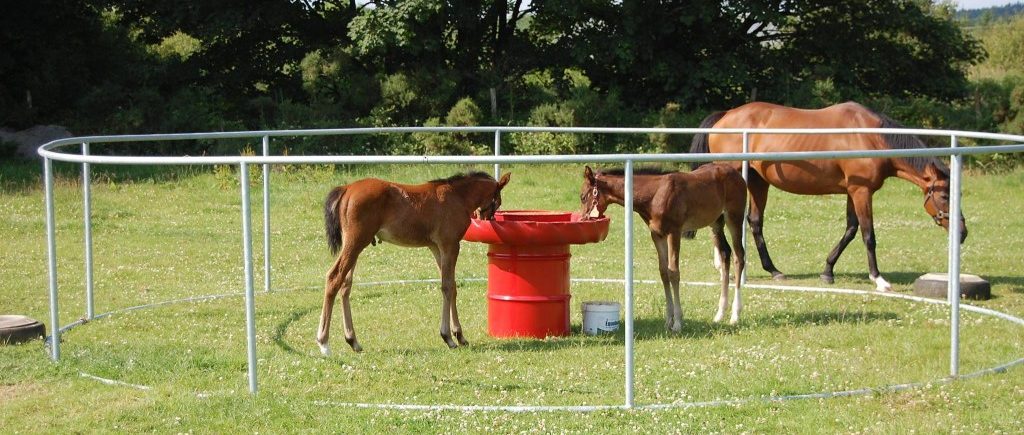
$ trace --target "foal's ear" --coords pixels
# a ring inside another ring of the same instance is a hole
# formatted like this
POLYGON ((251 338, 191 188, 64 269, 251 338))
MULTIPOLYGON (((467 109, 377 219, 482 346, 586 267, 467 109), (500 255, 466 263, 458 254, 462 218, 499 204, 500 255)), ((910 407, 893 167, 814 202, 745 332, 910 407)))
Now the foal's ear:
POLYGON ((588 166, 585 166, 584 175, 584 179, 588 181, 592 184, 596 181, 593 170, 588 166))
POLYGON ((510 180, 511 173, 509 172, 504 174, 498 183, 497 188, 499 190, 501 190, 510 180))

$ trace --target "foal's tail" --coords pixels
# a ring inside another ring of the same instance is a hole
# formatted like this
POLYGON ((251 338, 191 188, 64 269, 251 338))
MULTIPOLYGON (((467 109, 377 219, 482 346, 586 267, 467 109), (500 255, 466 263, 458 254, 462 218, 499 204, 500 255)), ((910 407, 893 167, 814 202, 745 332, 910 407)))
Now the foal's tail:
MULTIPOLYGON (((698 153, 709 153, 709 133, 698 133, 692 139, 690 151, 691 154, 698 153)), ((723 111, 713 113, 704 119, 699 126, 699 128, 712 128, 727 113, 723 111)), ((703 163, 692 162, 691 165, 691 170, 703 165, 703 163)))
POLYGON ((327 196, 325 200, 324 207, 325 231, 328 245, 332 254, 337 254, 342 242, 342 232, 338 212, 341 200, 346 190, 346 186, 339 186, 332 189, 327 196))

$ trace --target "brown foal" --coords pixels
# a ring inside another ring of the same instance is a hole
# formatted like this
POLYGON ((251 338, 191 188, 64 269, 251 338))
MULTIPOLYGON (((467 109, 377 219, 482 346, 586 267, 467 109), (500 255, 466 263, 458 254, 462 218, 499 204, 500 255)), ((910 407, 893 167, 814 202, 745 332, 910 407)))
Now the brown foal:
POLYGON ((340 290, 342 303, 345 338, 355 352, 363 350, 356 339, 349 300, 352 288, 353 273, 359 253, 378 239, 404 247, 429 247, 436 261, 441 275, 442 304, 439 335, 451 349, 468 343, 464 337, 456 305, 455 269, 462 239, 475 212, 483 219, 491 219, 501 204, 501 192, 511 176, 506 173, 499 182, 486 173, 475 172, 415 185, 399 184, 377 179, 364 179, 332 189, 325 200, 324 209, 327 240, 333 254, 341 253, 327 273, 322 311, 316 341, 324 355, 329 355, 328 339, 334 302, 340 290))
MULTIPOLYGON (((741 310, 741 276, 745 266, 745 252, 742 242, 742 224, 746 199, 746 187, 740 174, 730 165, 710 164, 688 173, 641 169, 635 172, 633 182, 633 208, 648 226, 659 257, 659 268, 666 299, 666 328, 677 333, 683 327, 679 293, 680 278, 679 267, 679 253, 681 237, 692 238, 695 230, 710 226, 716 252, 722 260, 721 275, 721 295, 714 321, 719 322, 723 319, 728 300, 730 246, 725 237, 724 228, 728 227, 735 251, 736 286, 729 323, 738 323, 741 310)), ((623 205, 625 189, 623 171, 619 170, 595 172, 588 165, 584 172, 584 180, 581 191, 581 215, 587 217, 602 216, 610 203, 623 205)))

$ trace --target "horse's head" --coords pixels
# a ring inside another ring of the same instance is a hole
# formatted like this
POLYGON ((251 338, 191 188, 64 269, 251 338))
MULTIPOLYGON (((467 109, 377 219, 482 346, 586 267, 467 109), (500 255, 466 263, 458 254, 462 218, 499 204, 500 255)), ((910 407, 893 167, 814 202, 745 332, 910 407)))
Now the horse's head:
POLYGON ((476 214, 479 219, 493 220, 495 214, 500 207, 502 202, 501 195, 501 191, 509 181, 511 173, 506 173, 496 184, 493 193, 490 198, 486 199, 484 204, 477 209, 476 214))
POLYGON ((599 180, 591 168, 586 165, 584 173, 584 181, 582 186, 580 195, 581 207, 580 213, 581 219, 589 219, 603 216, 608 206, 609 202, 607 195, 602 187, 603 183, 599 180))
MULTIPOLYGON (((944 228, 948 231, 950 223, 949 203, 950 199, 950 188, 948 176, 933 163, 930 163, 926 166, 924 174, 928 186, 925 190, 924 207, 927 213, 932 217, 936 224, 944 228)), ((961 232, 960 235, 960 242, 963 243, 966 238, 968 233, 962 212, 959 218, 961 232)))

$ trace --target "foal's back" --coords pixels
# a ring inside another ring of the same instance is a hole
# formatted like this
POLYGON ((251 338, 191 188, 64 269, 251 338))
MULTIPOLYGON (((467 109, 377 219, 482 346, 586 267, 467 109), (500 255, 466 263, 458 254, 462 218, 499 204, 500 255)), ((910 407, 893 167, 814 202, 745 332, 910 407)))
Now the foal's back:
POLYGON ((707 164, 691 172, 673 172, 660 177, 657 183, 657 190, 652 199, 652 224, 659 220, 661 225, 681 228, 685 231, 693 231, 710 225, 724 213, 743 213, 746 199, 746 186, 739 172, 731 166, 724 164, 707 164))
POLYGON ((415 185, 395 183, 373 178, 359 180, 345 186, 345 194, 342 199, 341 212, 344 217, 344 232, 368 233, 390 243, 402 246, 416 247, 436 244, 439 237, 438 225, 451 218, 443 215, 443 206, 437 192, 437 183, 431 182, 415 185))

